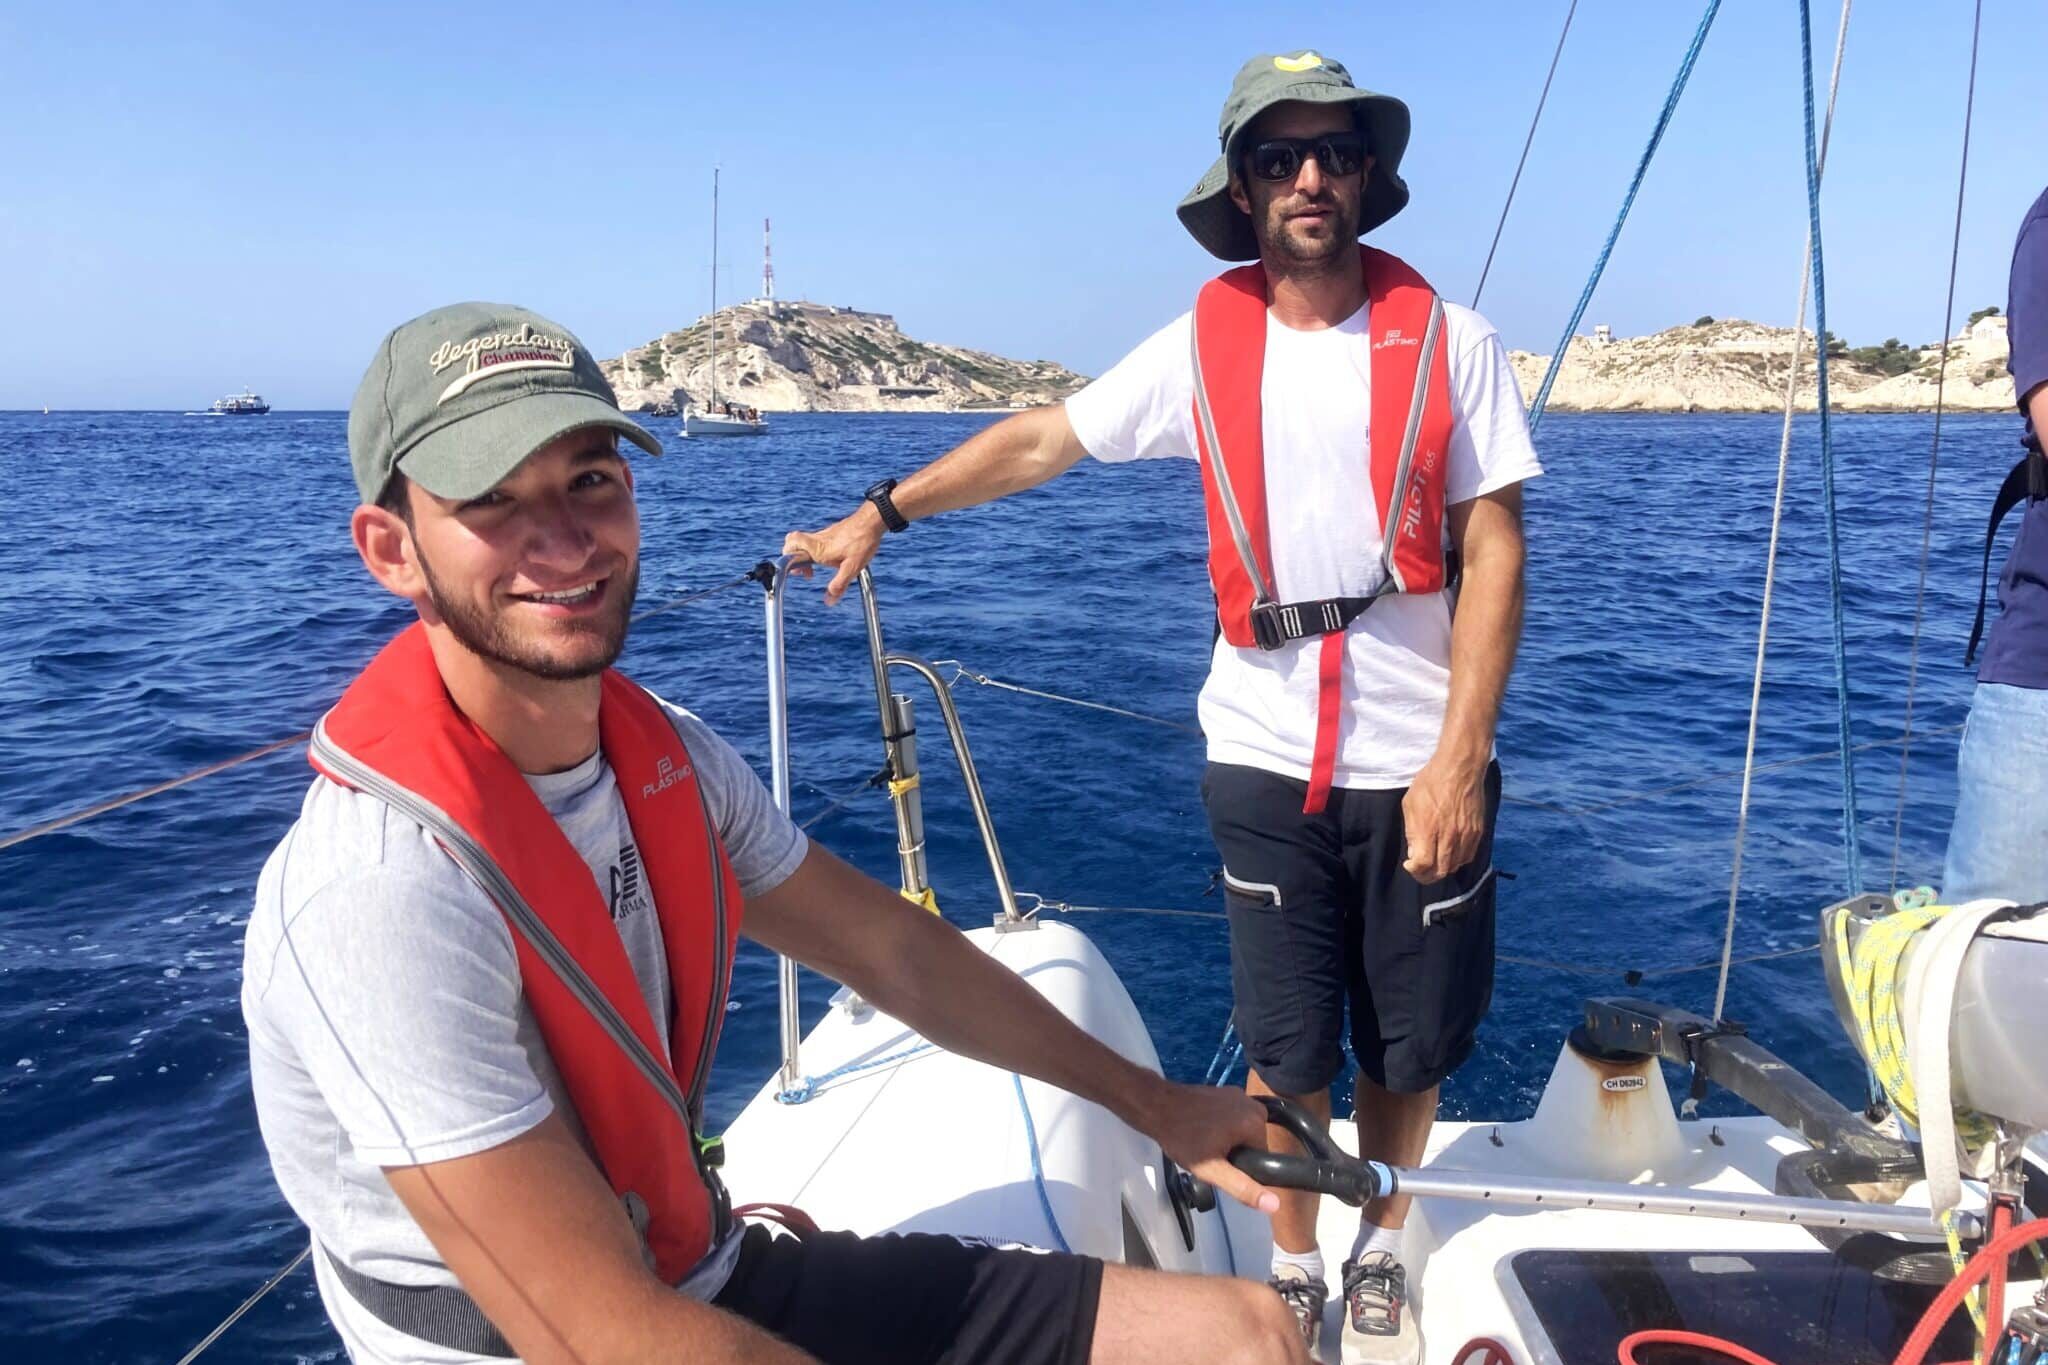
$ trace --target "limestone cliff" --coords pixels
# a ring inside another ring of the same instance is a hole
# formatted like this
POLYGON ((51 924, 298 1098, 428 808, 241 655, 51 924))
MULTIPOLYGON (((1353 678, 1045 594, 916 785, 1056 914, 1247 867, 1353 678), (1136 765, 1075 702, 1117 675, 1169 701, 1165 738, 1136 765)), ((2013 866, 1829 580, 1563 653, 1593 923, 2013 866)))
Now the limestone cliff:
MULTIPOLYGON (((1766 411, 1781 410, 1794 331, 1734 319, 1672 328, 1648 336, 1628 338, 1574 337, 1548 405, 1558 411, 1766 411)), ((1940 368, 1938 346, 1902 352, 1907 370, 1889 377, 1877 366, 1837 353, 1829 364, 1832 408, 1851 411, 1912 411, 1933 409, 1940 368)), ((1951 341, 1944 401, 1953 410, 2012 410, 2015 395, 2007 367, 2006 319, 1995 315, 1973 323, 1951 341)), ((1514 350, 1510 356, 1526 398, 1533 399, 1550 357, 1514 350)), ((1811 331, 1806 333, 1796 403, 1803 412, 1817 408, 1811 331)))
MULTIPOLYGON (((1058 401, 1083 386, 1085 378, 1049 361, 1016 361, 976 351, 918 341, 904 335, 890 315, 806 302, 756 300, 718 310, 717 374, 719 398, 769 411, 942 411, 963 408, 1025 407, 1058 401)), ((707 401, 711 389, 710 317, 669 333, 601 364, 626 411, 647 410, 665 402, 707 401)))

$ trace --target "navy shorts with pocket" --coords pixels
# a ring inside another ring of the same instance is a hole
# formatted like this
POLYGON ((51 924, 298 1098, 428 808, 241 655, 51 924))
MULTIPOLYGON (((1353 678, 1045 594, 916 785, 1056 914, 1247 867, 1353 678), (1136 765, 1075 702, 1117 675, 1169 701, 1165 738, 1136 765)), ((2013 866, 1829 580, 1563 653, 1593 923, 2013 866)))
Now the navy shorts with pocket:
POLYGON ((1252 1066, 1273 1090, 1296 1096, 1329 1088, 1343 1070, 1341 1039, 1348 1004, 1352 1050, 1363 1075, 1395 1093, 1421 1093, 1440 1083, 1468 1057, 1492 996, 1496 881, 1490 856, 1500 796, 1500 767, 1490 764, 1485 780, 1486 826, 1478 851, 1466 866, 1437 884, 1421 885, 1401 867, 1407 852, 1401 805, 1406 790, 1333 789, 1320 814, 1302 813, 1307 783, 1247 766, 1210 763, 1202 790, 1213 836, 1224 862, 1236 1023, 1252 1066))

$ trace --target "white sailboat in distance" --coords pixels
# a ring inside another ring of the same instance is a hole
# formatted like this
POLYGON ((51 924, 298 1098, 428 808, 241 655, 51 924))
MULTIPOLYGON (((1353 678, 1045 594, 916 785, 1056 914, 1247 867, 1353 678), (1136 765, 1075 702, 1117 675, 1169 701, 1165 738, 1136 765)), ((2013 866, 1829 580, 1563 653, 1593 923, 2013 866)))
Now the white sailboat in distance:
POLYGON ((718 395, 716 278, 717 274, 718 198, 718 169, 714 167, 710 334, 710 399, 702 409, 693 404, 686 406, 680 435, 685 437, 755 435, 767 432, 767 424, 753 408, 735 409, 730 402, 721 402, 718 395))

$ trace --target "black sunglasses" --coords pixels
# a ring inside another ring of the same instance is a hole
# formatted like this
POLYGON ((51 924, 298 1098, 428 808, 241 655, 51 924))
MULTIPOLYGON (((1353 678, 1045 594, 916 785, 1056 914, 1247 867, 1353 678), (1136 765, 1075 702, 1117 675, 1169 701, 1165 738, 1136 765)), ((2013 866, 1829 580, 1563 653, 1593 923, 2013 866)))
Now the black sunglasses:
POLYGON ((1366 142, 1362 133, 1338 131, 1307 138, 1269 138, 1255 144, 1246 152, 1249 173, 1260 180, 1275 182, 1289 181, 1296 176, 1304 160, 1312 155, 1324 175, 1346 176, 1358 173, 1363 167, 1366 154, 1366 142))

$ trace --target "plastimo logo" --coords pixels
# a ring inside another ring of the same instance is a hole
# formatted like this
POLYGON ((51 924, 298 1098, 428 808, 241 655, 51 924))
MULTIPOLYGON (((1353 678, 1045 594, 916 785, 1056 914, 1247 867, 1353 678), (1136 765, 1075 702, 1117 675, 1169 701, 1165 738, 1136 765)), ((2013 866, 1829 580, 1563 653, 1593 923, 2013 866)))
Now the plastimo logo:
POLYGON ((657 763, 655 780, 642 786, 642 798, 650 798, 691 777, 693 772, 687 763, 677 767, 669 757, 661 757, 657 763))

